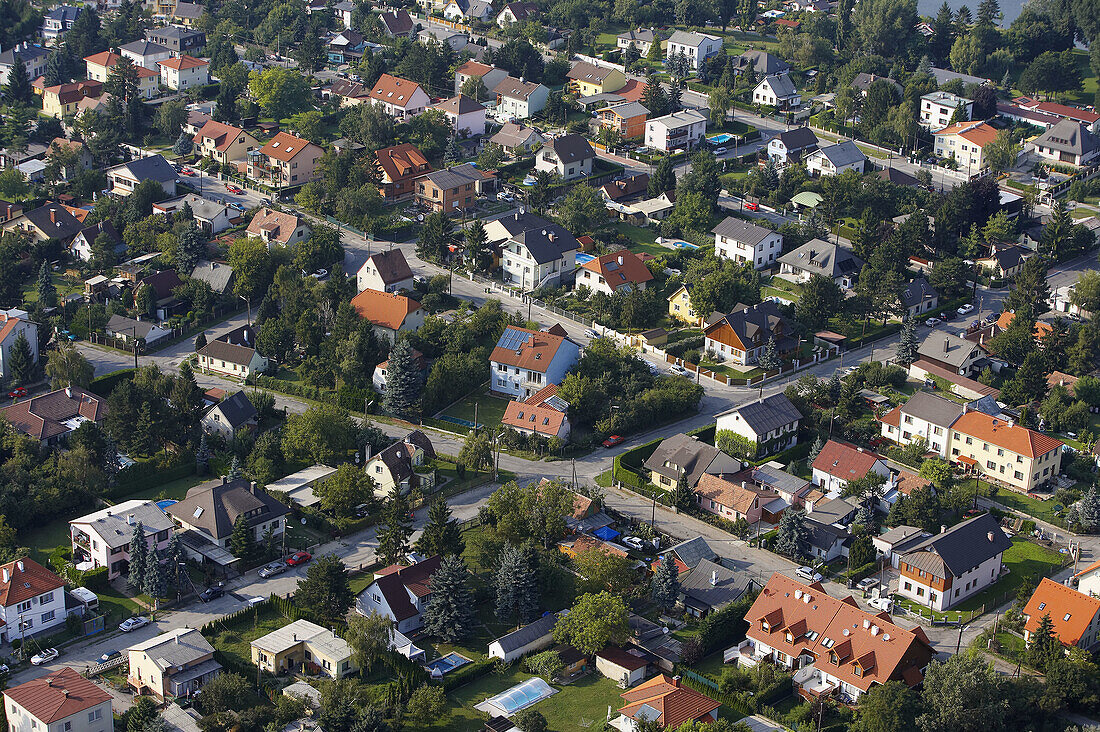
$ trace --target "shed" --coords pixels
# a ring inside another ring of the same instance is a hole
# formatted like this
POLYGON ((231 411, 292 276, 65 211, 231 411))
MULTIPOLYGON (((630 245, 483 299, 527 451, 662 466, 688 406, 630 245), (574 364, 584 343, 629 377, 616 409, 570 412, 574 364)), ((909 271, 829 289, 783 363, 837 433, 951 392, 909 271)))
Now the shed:
POLYGON ((548 647, 553 642, 553 631, 559 616, 554 613, 547 613, 537 620, 495 640, 488 647, 488 657, 493 658, 501 658, 506 664, 528 653, 548 647))

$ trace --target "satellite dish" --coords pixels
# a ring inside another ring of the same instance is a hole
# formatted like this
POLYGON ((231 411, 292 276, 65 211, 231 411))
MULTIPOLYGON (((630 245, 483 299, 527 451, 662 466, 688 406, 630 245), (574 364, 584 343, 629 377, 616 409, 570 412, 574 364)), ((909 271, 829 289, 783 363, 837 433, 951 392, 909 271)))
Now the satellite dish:
POLYGON ((304 517, 303 516, 300 520, 301 525, 305 526, 307 522, 306 518, 304 517))
POLYGON ((418 222, 423 222, 424 220, 424 215, 422 214, 418 214, 417 217, 418 222))

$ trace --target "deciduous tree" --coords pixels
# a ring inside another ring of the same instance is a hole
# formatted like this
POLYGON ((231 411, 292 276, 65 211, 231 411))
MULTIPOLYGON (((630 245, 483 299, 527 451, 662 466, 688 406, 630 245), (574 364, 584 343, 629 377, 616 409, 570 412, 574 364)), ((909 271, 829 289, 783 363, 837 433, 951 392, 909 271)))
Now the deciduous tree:
POLYGON ((629 631, 627 608, 622 599, 607 592, 593 594, 585 594, 579 597, 567 615, 559 617, 554 629, 554 638, 556 642, 570 645, 587 655, 594 655, 610 643, 622 643, 627 638, 629 631))

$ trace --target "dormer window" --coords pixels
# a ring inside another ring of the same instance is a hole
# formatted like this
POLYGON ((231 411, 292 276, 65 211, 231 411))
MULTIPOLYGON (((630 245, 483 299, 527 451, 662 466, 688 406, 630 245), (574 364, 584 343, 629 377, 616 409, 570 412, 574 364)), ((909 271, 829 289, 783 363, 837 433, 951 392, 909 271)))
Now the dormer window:
POLYGON ((854 664, 853 669, 853 673, 858 677, 863 677, 863 670, 858 664, 854 664))
POLYGON ((793 643, 794 638, 791 632, 787 631, 785 635, 785 638, 788 643, 793 643))
POLYGON ((770 625, 766 620, 762 620, 761 623, 762 629, 766 632, 770 632, 770 625))
POLYGON ((830 661, 834 666, 839 664, 839 655, 834 651, 830 651, 830 661))

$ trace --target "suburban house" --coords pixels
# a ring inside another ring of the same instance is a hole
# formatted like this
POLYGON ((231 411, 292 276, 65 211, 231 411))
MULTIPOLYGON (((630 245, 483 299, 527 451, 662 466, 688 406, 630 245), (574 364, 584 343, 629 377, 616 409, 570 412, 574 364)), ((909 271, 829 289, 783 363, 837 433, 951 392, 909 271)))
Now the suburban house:
POLYGON ((493 14, 492 4, 483 0, 449 0, 445 6, 443 12, 445 18, 456 21, 468 21, 472 20, 485 21, 493 14))
POLYGON ((705 134, 707 122, 707 117, 695 109, 684 109, 664 116, 647 120, 646 125, 645 145, 664 152, 671 152, 679 149, 690 150, 702 144, 705 134))
POLYGON ((615 645, 608 645, 595 654, 595 669, 605 677, 617 683, 622 688, 630 688, 645 679, 650 665, 650 659, 643 649, 633 647, 625 648, 615 645))
POLYGON ((157 62, 169 59, 172 53, 170 49, 147 40, 138 40, 118 47, 121 55, 130 59, 137 65, 156 73, 158 80, 160 68, 157 62))
POLYGON ((921 390, 916 392, 907 402, 889 411, 880 418, 882 435, 893 442, 906 445, 918 438, 924 439, 928 451, 934 453, 943 459, 948 459, 951 427, 967 409, 961 404, 935 395, 929 392, 921 390))
POLYGON ((687 284, 683 284, 668 297, 669 306, 668 310, 670 317, 693 326, 700 326, 704 324, 704 316, 695 312, 691 305, 690 294, 690 289, 687 284))
POLYGON ((550 384, 560 384, 565 375, 579 361, 580 347, 567 337, 541 331, 535 331, 508 324, 499 339, 490 357, 490 391, 497 394, 526 400, 550 384))
POLYGON ((1025 247, 1013 244, 1005 246, 992 245, 989 256, 978 258, 974 261, 985 273, 999 279, 1007 279, 1012 278, 1021 271, 1023 265, 1026 260, 1035 255, 1034 251, 1025 247))
POLYGON ((615 130, 623 140, 629 140, 644 137, 649 110, 639 102, 626 102, 604 108, 597 112, 597 118, 601 127, 615 130))
POLYGON ((921 276, 909 282, 899 295, 899 303, 904 313, 904 317, 917 318, 939 306, 939 295, 934 288, 930 285, 925 277, 921 276))
MULTIPOLYGON (((108 51, 106 51, 84 58, 88 79, 107 84, 112 69, 124 56, 108 51)), ((160 74, 155 70, 150 70, 139 64, 135 64, 138 84, 138 92, 143 99, 151 99, 156 96, 159 90, 160 74)))
POLYGON ((556 438, 567 441, 571 428, 567 413, 569 404, 556 394, 558 385, 551 383, 525 400, 513 400, 508 403, 501 424, 523 434, 533 434, 546 438, 556 438))
POLYGON ((109 188, 112 194, 124 197, 129 196, 140 183, 149 180, 156 181, 168 197, 175 197, 177 172, 162 155, 156 154, 146 157, 140 158, 108 168, 106 172, 109 188))
POLYGON ((44 15, 41 31, 44 40, 57 42, 64 33, 69 30, 84 8, 77 6, 68 6, 63 4, 55 7, 44 15))
POLYGON ((3 223, 3 230, 9 232, 19 232, 35 242, 42 242, 52 239, 68 243, 85 227, 61 204, 49 202, 34 209, 25 211, 3 223))
POLYGON ((63 731, 68 732, 110 732, 113 728, 112 695, 70 667, 66 666, 45 675, 4 690, 4 710, 9 732, 63 731))
POLYGON ((612 295, 618 292, 627 292, 646 289, 648 283, 653 279, 653 275, 638 255, 628 250, 625 249, 596 257, 582 264, 577 273, 576 285, 587 287, 592 291, 612 295))
POLYGON ((651 568, 655 570, 666 554, 672 554, 674 563, 680 575, 695 567, 704 559, 714 562, 719 562, 718 555, 702 536, 680 542, 667 549, 661 551, 651 568))
POLYGON ((488 658, 500 658, 505 663, 509 663, 527 654, 547 648, 553 643, 553 630, 559 618, 556 613, 547 613, 538 619, 496 639, 488 645, 488 658))
POLYGON ((326 43, 328 63, 341 64, 357 64, 361 59, 367 43, 361 34, 351 29, 345 29, 326 43))
POLYGON ((654 486, 669 491, 673 490, 681 479, 685 479, 689 488, 693 490, 705 474, 722 477, 731 476, 741 470, 741 461, 728 455, 717 448, 700 440, 696 437, 681 433, 664 438, 643 465, 650 473, 650 481, 654 486))
POLYGON ((1012 100, 1014 104, 1024 109, 1074 121, 1084 123, 1094 133, 1100 132, 1100 114, 1090 109, 1085 109, 1049 101, 1043 101, 1027 97, 1019 97, 1012 100))
POLYGON ((577 134, 567 134, 549 140, 537 156, 535 169, 558 174, 562 179, 567 181, 591 175, 596 154, 586 138, 577 134))
POLYGON ((449 215, 467 211, 475 206, 477 197, 483 195, 485 188, 495 180, 492 174, 480 171, 474 164, 466 163, 446 169, 429 172, 415 180, 417 202, 434 212, 442 212, 449 215))
POLYGON ((998 131, 985 121, 956 123, 934 132, 934 150, 936 155, 943 158, 954 158, 960 170, 965 170, 969 175, 986 167, 986 162, 983 156, 983 149, 995 140, 998 131))
POLYGON ((469 43, 470 38, 466 33, 435 27, 428 27, 419 31, 417 35, 417 39, 421 44, 447 46, 453 51, 462 51, 469 43))
POLYGON ((978 363, 984 359, 984 354, 978 345, 962 337, 944 332, 931 332, 922 342, 918 348, 919 359, 930 362, 961 375, 970 376, 980 370, 978 363))
POLYGON ((207 236, 214 236, 237 224, 240 220, 240 214, 238 210, 204 197, 191 193, 153 204, 151 212, 163 214, 181 211, 185 203, 191 211, 192 219, 207 236))
POLYGON ((384 110, 386 114, 401 122, 421 113, 431 104, 431 98, 417 83, 387 74, 383 74, 371 90, 369 97, 372 102, 384 110))
POLYGON ((1080 122, 1067 119, 1063 119, 1030 142, 1029 146, 1041 160, 1076 166, 1086 165, 1100 153, 1100 140, 1090 131, 1088 126, 1080 122))
POLYGON ((874 472, 889 480, 890 471, 885 461, 877 455, 862 448, 830 439, 824 446, 812 464, 813 483, 829 496, 839 495, 847 485, 849 481, 861 479, 869 473, 874 472))
POLYGON ((431 108, 441 111, 450 121, 456 134, 463 138, 485 135, 486 107, 477 101, 460 93, 453 97, 433 105, 431 108))
MULTIPOLYGON (((372 383, 376 391, 381 394, 385 392, 388 374, 388 359, 376 365, 372 377, 372 383)), ((427 362, 422 352, 412 348, 412 357, 417 369, 422 375, 426 375, 427 369, 427 362)))
POLYGON ((472 78, 480 78, 486 90, 491 92, 499 82, 508 77, 507 71, 470 59, 456 69, 454 91, 456 95, 461 94, 466 81, 472 78))
POLYGON ((679 578, 680 590, 678 601, 691 617, 702 618, 712 612, 720 610, 739 599, 754 586, 753 580, 746 575, 704 558, 693 568, 679 578))
POLYGON ((1030 645, 1032 636, 1039 627, 1044 617, 1050 617, 1055 637, 1067 648, 1078 648, 1090 652, 1100 640, 1100 599, 1072 589, 1044 576, 1023 610, 1025 618, 1024 635, 1025 642, 1030 645))
POLYGON ((1095 597, 1100 597, 1100 561, 1096 561, 1074 575, 1073 580, 1076 584, 1078 590, 1084 594, 1095 597))
POLYGON ((801 104, 801 97, 788 74, 765 76, 754 88, 752 96, 753 103, 773 107, 780 111, 786 111, 798 108, 801 104))
POLYGON ((643 58, 647 55, 653 43, 660 41, 653 28, 645 29, 639 28, 634 30, 629 30, 617 36, 616 43, 618 48, 625 51, 632 43, 643 58))
POLYGON ((304 619, 299 619, 250 642, 252 662, 260 669, 278 675, 299 671, 339 679, 358 670, 351 648, 347 641, 330 630, 304 619))
POLYGON ((411 633, 423 626, 421 613, 430 596, 430 581, 432 574, 440 567, 441 557, 437 555, 408 566, 390 566, 377 571, 373 582, 359 594, 355 609, 365 617, 375 613, 387 617, 393 622, 397 631, 403 634, 411 633))
POLYGON ((770 267, 782 251, 782 235, 769 229, 739 218, 728 216, 711 230, 715 237, 715 253, 718 257, 752 265, 754 269, 762 269, 770 267))
POLYGON ((390 293, 414 289, 413 273, 406 260, 402 250, 396 248, 372 254, 358 271, 356 276, 357 290, 362 291, 367 289, 390 293))
POLYGON ((0 565, 0 623, 0 640, 7 643, 49 632, 57 632, 58 625, 64 627, 66 618, 65 582, 57 575, 31 559, 24 558, 0 565))
POLYGON ((567 75, 570 86, 578 92, 578 96, 586 96, 614 92, 626 85, 626 78, 622 71, 611 67, 602 67, 583 61, 576 61, 567 75))
POLYGON ((809 481, 785 471, 782 464, 774 461, 770 461, 750 469, 748 481, 755 485, 775 492, 789 505, 805 508, 810 512, 818 502, 823 499, 824 494, 812 485, 809 481))
POLYGON ((21 60, 26 68, 28 79, 34 80, 44 75, 48 59, 52 51, 37 45, 32 45, 24 41, 0 52, 0 84, 5 86, 9 84, 11 71, 21 60))
POLYGON ((247 324, 208 341, 202 348, 196 350, 199 368, 203 371, 238 378, 243 381, 248 375, 265 371, 268 366, 268 359, 259 353, 256 346, 256 329, 247 324))
POLYGON ((647 190, 650 178, 648 173, 637 173, 627 177, 612 181, 602 186, 600 191, 606 201, 622 202, 645 195, 647 190))
POLYGON ((717 720, 720 703, 691 688, 684 686, 679 677, 671 677, 661 674, 636 687, 621 694, 626 705, 619 709, 620 716, 608 723, 620 732, 635 732, 639 722, 654 721, 664 729, 676 729, 686 722, 695 721, 708 725, 717 720))
POLYGON ((184 2, 183 0, 178 0, 176 3, 171 15, 172 21, 184 27, 193 27, 201 17, 204 11, 204 6, 199 3, 184 2))
POLYGON ((963 106, 965 120, 969 121, 972 115, 973 101, 945 91, 935 91, 922 96, 920 102, 919 124, 931 132, 944 129, 950 125, 951 121, 960 105, 963 106))
POLYGON ((201 56, 205 49, 206 39, 205 32, 171 26, 161 28, 145 30, 145 39, 153 43, 168 49, 176 56, 184 55, 201 56))
POLYGON ((378 16, 386 35, 392 38, 406 38, 411 37, 415 27, 415 25, 407 10, 403 9, 378 12, 378 16))
POLYGON ((493 144, 499 145, 508 155, 517 156, 527 154, 535 147, 542 144, 546 139, 534 128, 527 127, 515 122, 506 122, 501 129, 488 140, 493 144))
POLYGON ((795 445, 797 441, 798 424, 803 417, 793 403, 782 393, 777 393, 765 398, 749 403, 718 415, 716 419, 716 429, 717 433, 727 430, 746 439, 756 447, 755 456, 767 455, 784 450, 795 445))
POLYGON ((820 141, 809 127, 800 127, 778 134, 769 141, 767 147, 767 155, 777 167, 782 168, 789 163, 801 161, 804 156, 817 149, 820 141))
MULTIPOLYGON (((77 387, 68 387, 25 399, 0 409, 0 415, 17 430, 39 441, 42 447, 56 445, 62 441, 83 422, 90 421, 102 425, 107 413, 107 404, 105 399, 77 387)), ((32 340, 32 349, 37 344, 32 340)))
POLYGON ((780 275, 797 283, 804 284, 815 275, 820 275, 833 280, 843 289, 848 290, 853 288, 865 263, 850 250, 839 245, 815 238, 778 258, 781 266, 780 275))
POLYGON ((136 694, 150 694, 161 700, 171 697, 187 697, 200 690, 203 685, 220 674, 223 668, 214 658, 214 649, 198 629, 181 627, 129 647, 127 653, 129 664, 128 684, 136 694))
POLYGON ((779 522, 783 512, 791 505, 776 492, 739 479, 745 473, 740 472, 732 474, 728 479, 708 473, 701 475, 694 489, 696 503, 701 509, 732 522, 744 520, 753 525, 766 524, 770 526, 779 522))
POLYGON ((370 321, 376 333, 394 343, 398 332, 418 330, 424 323, 425 313, 420 302, 404 295, 367 289, 360 292, 351 300, 351 304, 360 317, 370 321))
POLYGON ((86 80, 45 87, 42 90, 43 113, 60 120, 77 112, 78 103, 86 98, 99 98, 103 93, 103 82, 91 80, 86 80))
POLYGON ((549 223, 534 214, 527 213, 521 214, 517 213, 486 226, 487 231, 502 228, 511 234, 502 244, 502 268, 505 281, 518 285, 527 290, 533 290, 548 284, 555 284, 570 281, 576 268, 576 253, 581 247, 577 239, 560 225, 549 223), (500 227, 491 225, 500 223, 500 227))
POLYGON ((677 30, 673 32, 666 44, 666 62, 676 56, 682 54, 686 55, 690 63, 690 69, 697 69, 709 58, 722 52, 722 38, 717 36, 677 30))
POLYGON ((989 415, 979 411, 970 411, 962 415, 952 426, 949 459, 989 480, 1005 484, 1017 490, 1028 492, 1054 479, 1060 471, 1063 443, 1056 439, 1016 424, 1012 421, 989 415))
POLYGON ((69 247, 69 252, 74 258, 87 262, 93 260, 93 245, 100 235, 104 235, 114 243, 113 251, 116 256, 125 253, 125 244, 109 220, 105 220, 88 227, 82 228, 80 232, 74 237, 69 247))
POLYGON ((421 150, 410 142, 377 150, 375 154, 382 173, 382 179, 379 191, 387 202, 397 202, 411 197, 415 191, 415 181, 433 169, 421 150))
POLYGON ((324 153, 321 147, 304 139, 286 132, 279 132, 270 141, 257 151, 252 151, 248 156, 247 176, 253 180, 276 187, 296 186, 316 180, 321 175, 317 165, 324 153))
POLYGON ((201 425, 204 431, 210 434, 218 434, 230 441, 240 430, 257 426, 259 414, 245 392, 241 390, 211 407, 202 418, 201 425))
POLYGON ((175 524, 154 501, 134 498, 69 521, 71 541, 74 563, 91 562, 93 568, 106 567, 108 579, 113 580, 129 572, 130 546, 136 526, 141 524, 149 551, 157 553, 165 549, 175 524))
POLYGON ((191 88, 205 85, 209 83, 209 62, 204 60, 187 55, 183 55, 158 62, 161 84, 174 91, 182 91, 191 88))
POLYGON ((535 3, 531 2, 510 2, 496 16, 496 24, 502 29, 509 25, 516 23, 523 23, 533 18, 538 13, 538 9, 535 3))
POLYGON ((899 558, 900 577, 897 591, 899 595, 941 612, 948 609, 996 582, 1002 574, 1002 553, 1013 545, 992 514, 984 513, 924 539, 899 558))
POLYGON ((526 119, 536 114, 545 108, 549 95, 549 89, 540 83, 535 83, 505 75, 495 86, 489 88, 496 95, 497 105, 496 115, 499 120, 519 120, 526 119))
POLYGON ((255 213, 245 232, 262 240, 270 246, 277 244, 289 246, 305 241, 310 237, 311 231, 306 219, 295 214, 282 212, 268 207, 262 207, 255 213))
POLYGON ((773 339, 778 354, 783 355, 796 350, 796 340, 789 334, 791 329, 786 319, 775 302, 766 301, 750 307, 740 303, 727 315, 715 314, 708 318, 704 330, 704 350, 714 354, 718 361, 729 361, 742 366, 755 363, 773 339))
POLYGON ((112 315, 104 328, 104 332, 111 337, 128 344, 136 340, 141 340, 148 346, 156 343, 171 336, 172 331, 157 324, 156 320, 139 320, 121 315, 112 315))
MULTIPOLYGON (((176 522, 182 531, 196 534, 223 549, 227 547, 237 519, 242 516, 252 530, 255 541, 262 541, 268 532, 277 536, 283 533, 285 526, 284 516, 289 512, 288 508, 258 488, 256 483, 239 478, 231 480, 224 476, 189 488, 184 499, 167 507, 166 511, 176 522)), ((186 550, 191 547, 185 539, 184 543, 186 550)))
POLYGON ((195 153, 211 158, 224 165, 246 158, 248 153, 261 146, 259 141, 249 133, 238 127, 211 120, 209 120, 194 137, 195 153))
POLYGON ((396 490, 406 495, 411 489, 419 489, 427 494, 434 484, 433 472, 418 473, 416 469, 433 459, 436 455, 433 445, 427 436, 419 430, 413 430, 402 439, 396 441, 368 460, 364 470, 373 482, 375 495, 380 498, 386 498, 396 490))
POLYGON ((897 680, 912 688, 923 682, 924 670, 936 654, 920 625, 909 631, 895 624, 887 613, 872 614, 860 609, 853 598, 838 599, 827 594, 820 583, 808 585, 774 572, 745 617, 749 627, 746 640, 724 652, 725 661, 736 660, 738 666, 750 667, 764 661, 773 661, 793 672, 800 695, 811 698, 836 695, 842 701, 855 704, 871 687, 897 680))
POLYGON ((806 159, 807 172, 813 177, 838 175, 848 170, 853 170, 860 174, 864 173, 867 157, 851 140, 846 140, 839 143, 822 147, 808 155, 806 159))

